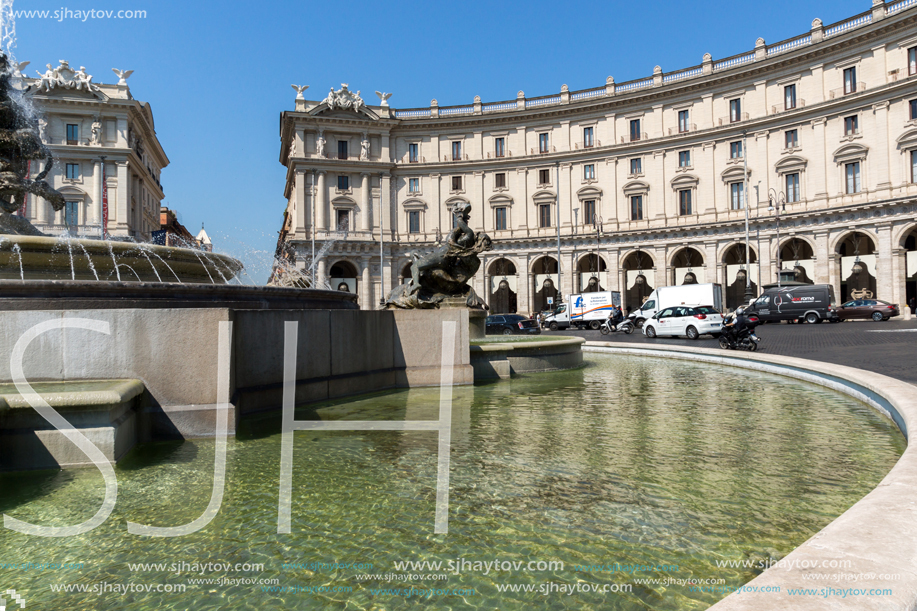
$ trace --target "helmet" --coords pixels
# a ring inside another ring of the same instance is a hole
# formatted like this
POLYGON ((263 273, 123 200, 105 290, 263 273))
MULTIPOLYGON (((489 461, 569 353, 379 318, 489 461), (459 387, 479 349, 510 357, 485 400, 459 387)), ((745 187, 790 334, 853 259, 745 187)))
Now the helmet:
POLYGON ((740 306, 736 311, 736 315, 740 315, 744 314, 745 310, 745 308, 744 306, 740 306))

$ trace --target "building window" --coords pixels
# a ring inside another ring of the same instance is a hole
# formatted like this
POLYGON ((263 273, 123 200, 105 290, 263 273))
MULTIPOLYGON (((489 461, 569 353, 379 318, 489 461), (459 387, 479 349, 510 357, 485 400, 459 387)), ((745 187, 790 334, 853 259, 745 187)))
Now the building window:
POLYGON ((909 120, 913 120, 917 119, 917 99, 909 101, 909 120))
POLYGON ((917 74, 917 47, 913 47, 908 50, 908 74, 913 75, 917 74))
POLYGON ((409 233, 420 233, 420 211, 413 210, 408 212, 409 229, 409 233))
POLYGON ((452 161, 458 161, 462 159, 462 143, 459 141, 453 141, 452 144, 452 161))
POLYGON ((495 138, 495 157, 505 157, 505 139, 502 137, 498 138, 495 138))
POLYGON ((730 113, 730 122, 737 122, 741 120, 741 98, 735 99, 729 101, 730 113))
POLYGON ((678 129, 680 133, 684 133, 689 131, 689 120, 690 115, 688 110, 678 111, 678 129))
POLYGON ((858 162, 845 164, 846 186, 846 194, 852 194, 859 193, 861 189, 860 174, 860 163, 858 162))
POLYGON ((595 168, 594 164, 587 164, 583 166, 584 170, 584 180, 595 180, 595 168))
POLYGON ((730 183, 730 208, 733 210, 740 210, 744 209, 744 186, 742 182, 730 183))
POLYGON ((844 120, 844 131, 846 136, 854 135, 858 133, 858 115, 847 117, 844 120))
POLYGON ((539 227, 546 228, 551 226, 551 204, 540 204, 539 207, 539 227))
POLYGON ((409 193, 420 193, 420 178, 410 178, 408 182, 409 182, 409 193))
POLYGON ((338 141, 338 159, 343 160, 348 159, 348 141, 338 141))
POLYGON ((585 127, 584 130, 584 148, 594 147, 594 127, 585 127))
POLYGON ((496 173, 494 176, 494 182, 495 188, 506 188, 506 173, 496 173))
POLYGON ((70 180, 76 180, 80 179, 80 165, 73 163, 66 163, 66 178, 70 180))
POLYGON ((856 76, 856 67, 846 68, 843 72, 844 84, 844 93, 847 94, 855 93, 857 89, 856 76))
POLYGON ((795 130, 787 130, 785 133, 785 148, 789 149, 798 147, 798 131, 794 129, 795 130))
POLYGON ((643 195, 638 195, 636 196, 631 196, 630 200, 631 208, 631 220, 637 221, 643 219, 643 195))
POLYGON ((338 175, 338 190, 345 191, 349 189, 349 176, 343 175, 338 175))
POLYGON ((785 110, 795 109, 797 105, 796 96, 796 84, 785 86, 785 110))
POLYGON ((692 193, 691 189, 683 189, 678 191, 679 207, 679 215, 684 216, 692 214, 692 193))
POLYGON ((350 215, 348 210, 340 209, 336 211, 336 226, 339 231, 349 231, 349 219, 350 215))
POLYGON ((69 227, 76 227, 79 223, 79 211, 80 201, 65 201, 64 218, 65 225, 69 227))
POLYGON ((791 203, 799 202, 800 198, 799 173, 786 174, 785 180, 786 186, 786 202, 791 203))
POLYGON ((462 176, 452 176, 452 191, 462 191, 462 176))
POLYGON ((641 138, 641 122, 638 118, 630 121, 630 141, 639 141, 641 138))
POLYGON ((539 153, 549 153, 549 133, 543 133, 539 135, 539 153))
POLYGON ((684 168, 691 167, 691 160, 690 151, 682 151, 678 153, 678 161, 679 167, 684 168))
POLYGON ((67 144, 70 145, 75 145, 79 144, 79 125, 75 124, 67 124, 66 128, 67 144))
POLYGON ((739 159, 743 157, 742 141, 738 141, 730 143, 730 159, 739 159))
POLYGON ((642 158, 634 158, 630 160, 630 175, 637 175, 642 174, 642 158))
POLYGON ((503 206, 494 208, 495 216, 495 226, 496 230, 507 230, 507 207, 503 206))
POLYGON ((911 173, 912 171, 911 182, 913 183, 917 183, 917 151, 911 151, 911 173))
POLYGON ((409 153, 409 163, 417 163, 419 159, 419 145, 416 143, 411 143, 408 145, 409 153))
POLYGON ((550 169, 543 169, 539 171, 539 185, 550 185, 550 169))
POLYGON ((596 213, 595 200, 584 200, 583 203, 584 216, 583 219, 584 225, 596 225, 596 213))

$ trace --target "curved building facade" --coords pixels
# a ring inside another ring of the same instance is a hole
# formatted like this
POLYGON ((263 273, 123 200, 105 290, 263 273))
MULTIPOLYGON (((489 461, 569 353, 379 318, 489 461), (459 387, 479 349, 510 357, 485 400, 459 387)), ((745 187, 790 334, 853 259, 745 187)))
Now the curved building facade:
POLYGON ((816 19, 808 33, 770 46, 761 38, 750 51, 718 61, 706 55, 700 65, 624 83, 608 78, 604 87, 531 98, 520 91, 515 100, 459 106, 393 110, 386 102, 370 106, 344 85, 319 101, 296 100, 296 110, 281 113, 281 161, 286 167, 287 208, 280 246, 301 267, 311 266, 314 239, 318 274, 333 287, 358 292, 363 309, 370 309, 407 275, 411 252, 429 250, 452 229, 451 206, 460 201, 472 204, 472 226, 492 236, 495 250, 486 253, 474 287, 496 311, 536 312, 558 295, 597 289, 620 291, 627 308, 637 307, 654 287, 691 282, 723 283, 730 309, 743 301, 747 276, 756 295, 759 285, 775 283, 780 268, 800 281, 834 284, 838 299, 871 296, 901 304, 917 295, 917 0, 873 1, 869 11, 829 26, 816 19))

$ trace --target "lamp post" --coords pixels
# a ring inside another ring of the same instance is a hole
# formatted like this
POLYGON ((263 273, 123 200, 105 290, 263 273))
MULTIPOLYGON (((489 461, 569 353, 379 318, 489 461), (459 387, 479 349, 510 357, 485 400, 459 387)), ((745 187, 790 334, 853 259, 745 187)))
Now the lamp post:
POLYGON ((384 308, 385 304, 384 269, 384 238, 383 223, 384 219, 383 202, 383 173, 379 172, 379 178, 380 182, 379 189, 380 200, 379 205, 380 244, 380 306, 384 308))
POLYGON ((555 209, 555 221, 557 232, 557 259, 558 281, 558 302, 563 302, 563 293, 561 259, 560 223, 559 206, 560 182, 560 168, 559 161, 556 165, 556 186, 555 209))
POLYGON ((778 290, 780 290, 782 281, 782 270, 780 236, 780 218, 781 212, 785 212, 785 207, 786 199, 784 193, 771 188, 769 191, 769 206, 768 211, 772 212, 776 210, 777 251, 777 268, 778 290))
POLYGON ((597 276, 599 280, 599 289, 601 289, 601 271, 600 240, 603 222, 602 217, 595 214, 593 214, 593 222, 596 229, 597 240, 596 267, 597 276))
MULTIPOLYGON (((749 225, 748 196, 748 179, 747 156, 747 130, 743 130, 742 154, 743 158, 743 205, 745 213, 745 244, 746 254, 745 258, 746 262, 750 260, 749 225)), ((752 300, 754 296, 751 289, 750 273, 746 273, 745 303, 749 304, 752 300)))

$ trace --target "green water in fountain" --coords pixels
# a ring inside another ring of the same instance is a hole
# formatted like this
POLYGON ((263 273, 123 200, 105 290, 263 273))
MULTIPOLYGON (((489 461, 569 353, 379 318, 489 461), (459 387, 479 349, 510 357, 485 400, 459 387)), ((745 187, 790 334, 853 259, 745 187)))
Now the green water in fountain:
MULTIPOLYGON (((902 454, 906 442, 891 422, 856 401, 824 389, 775 376, 685 362, 592 355, 586 368, 454 390, 449 535, 433 535, 437 445, 435 432, 296 432, 291 535, 276 534, 280 445, 279 418, 250 421, 229 444, 227 492, 219 514, 204 531, 177 539, 129 536, 126 521, 163 526, 181 525, 201 515, 210 498, 215 444, 211 441, 150 444, 137 449, 118 467, 119 499, 114 514, 104 525, 83 536, 55 539, 32 537, 5 530, 0 537, 0 567, 24 563, 82 563, 82 568, 0 568, 1 585, 25 595, 29 608, 64 609, 476 609, 704 609, 762 571, 756 568, 717 568, 717 561, 764 562, 788 553, 874 488, 902 454), (394 562, 459 560, 564 562, 552 570, 396 570, 394 562), (130 567, 135 563, 183 563, 263 563, 262 571, 173 570, 180 567, 130 567), (115 585, 185 585, 185 592, 53 592, 51 585, 102 589, 115 585), (542 593, 545 584, 631 584, 631 593, 542 593), (691 591, 691 585, 638 584, 637 579, 682 580, 722 579, 721 593, 691 591), (391 581, 359 576, 391 573, 448 574, 444 580, 391 581), (601 571, 596 565, 668 565, 669 570, 601 571), (534 586, 535 592, 499 593, 498 585, 534 586), (318 567, 314 562, 372 564, 372 568, 318 567), (350 591, 307 593, 307 587, 346 588, 350 591), (440 592, 408 595, 410 587, 440 592), (230 580, 278 580, 275 585, 230 580), (472 589, 472 594, 455 595, 453 589, 472 589)), ((9 475, 0 478, 0 511, 45 526, 75 524, 95 514, 104 493, 100 474, 90 469, 9 475)), ((438 419, 437 388, 381 394, 297 411, 297 419, 438 419)))

